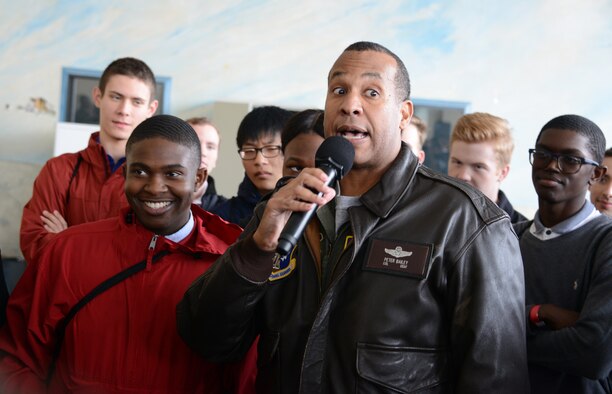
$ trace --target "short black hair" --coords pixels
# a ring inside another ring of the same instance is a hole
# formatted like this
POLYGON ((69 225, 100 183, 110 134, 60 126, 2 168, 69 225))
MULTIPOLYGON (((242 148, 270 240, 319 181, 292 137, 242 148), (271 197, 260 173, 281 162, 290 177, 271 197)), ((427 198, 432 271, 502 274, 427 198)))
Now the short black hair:
POLYGON ((294 112, 275 106, 264 106, 255 108, 244 117, 239 126, 236 139, 238 149, 240 149, 246 141, 252 140, 256 140, 261 137, 267 135, 275 135, 280 134, 285 124, 294 112))
POLYGON ((343 52, 352 51, 373 51, 387 54, 394 58, 397 64, 397 69, 395 77, 396 92, 398 97, 403 101, 409 100, 411 91, 409 74, 402 60, 394 53, 382 45, 372 42, 364 41, 360 41, 352 44, 347 47, 343 52))
POLYGON ((552 129, 570 130, 575 132, 580 135, 584 136, 588 141, 587 146, 594 160, 600 164, 603 162, 604 153, 606 148, 606 142, 605 137, 601 129, 592 121, 579 115, 568 114, 566 115, 562 115, 552 119, 543 126, 536 139, 536 145, 545 130, 552 129))
POLYGON ((192 160, 195 168, 199 168, 201 153, 201 145, 198 137, 192 126, 181 119, 171 115, 157 115, 149 118, 140 123, 133 131, 126 144, 126 157, 135 143, 148 139, 159 138, 182 145, 190 149, 193 154, 192 160))
POLYGON ((150 87, 151 95, 150 100, 154 100, 156 93, 156 82, 154 74, 147 64, 138 59, 130 57, 126 57, 117 59, 110 63, 103 72, 98 84, 98 87, 103 94, 110 78, 115 75, 122 75, 139 79, 150 87))
POLYGON ((612 157, 612 147, 610 148, 608 148, 605 152, 605 157, 612 157))
POLYGON ((324 138, 323 115, 324 111, 317 109, 308 109, 303 111, 302 111, 295 114, 288 120, 281 134, 282 148, 284 152, 286 145, 299 135, 304 134, 317 134, 324 138))

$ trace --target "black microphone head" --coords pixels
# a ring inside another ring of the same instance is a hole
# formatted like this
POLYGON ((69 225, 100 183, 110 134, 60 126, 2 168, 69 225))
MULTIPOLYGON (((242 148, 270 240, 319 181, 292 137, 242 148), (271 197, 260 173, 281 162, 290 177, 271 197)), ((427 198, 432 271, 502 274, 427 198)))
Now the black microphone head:
POLYGON ((348 140, 340 136, 333 136, 325 139, 316 152, 315 161, 317 168, 320 164, 325 163, 333 165, 339 173, 339 179, 340 179, 349 172, 353 164, 355 153, 353 146, 348 140))

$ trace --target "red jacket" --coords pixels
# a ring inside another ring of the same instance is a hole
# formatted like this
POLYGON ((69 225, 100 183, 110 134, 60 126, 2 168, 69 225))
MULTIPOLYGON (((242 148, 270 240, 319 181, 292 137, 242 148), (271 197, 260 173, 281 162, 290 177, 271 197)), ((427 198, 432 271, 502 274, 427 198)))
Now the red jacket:
POLYGON ((0 333, 0 393, 78 392, 87 393, 222 393, 224 382, 239 386, 234 392, 251 393, 256 371, 254 347, 243 365, 216 365, 205 362, 180 339, 176 325, 176 306, 191 283, 209 268, 213 263, 240 234, 240 228, 192 205, 196 227, 185 240, 178 244, 161 237, 157 238, 153 251, 149 249, 154 234, 140 226, 126 208, 117 218, 71 227, 59 234, 45 247, 34 264, 29 264, 22 278, 12 294, 7 311, 7 323, 0 333), (58 322, 67 314, 71 307, 96 286, 111 276, 162 250, 170 250, 168 255, 98 296, 77 313, 66 329, 61 351, 51 380, 47 388, 45 380, 49 373, 58 322), (236 376, 242 367, 242 377, 236 376))
POLYGON ((69 153, 50 159, 42 168, 34 183, 32 199, 24 206, 20 232, 20 246, 26 262, 33 261, 40 248, 56 235, 50 234, 44 229, 40 216, 43 210, 51 211, 56 210, 64 217, 69 226, 109 218, 116 216, 121 208, 128 205, 123 191, 124 185, 123 169, 121 168, 111 174, 106 152, 102 146, 98 143, 99 133, 92 133, 87 148, 76 153, 69 153), (79 156, 81 161, 74 179, 70 182, 79 156), (68 203, 68 190, 70 190, 68 203))

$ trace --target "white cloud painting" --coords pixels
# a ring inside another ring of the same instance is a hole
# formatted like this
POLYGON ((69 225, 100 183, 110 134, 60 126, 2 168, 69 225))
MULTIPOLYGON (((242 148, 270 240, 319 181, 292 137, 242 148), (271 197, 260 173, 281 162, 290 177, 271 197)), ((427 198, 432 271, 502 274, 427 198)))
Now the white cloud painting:
POLYGON ((538 129, 552 117, 565 113, 578 113, 598 122, 612 146, 612 2, 607 0, 473 1, 462 0, 404 1, 213 1, 177 0, 171 2, 146 0, 120 1, 1 1, 0 43, 0 159, 42 163, 50 156, 57 114, 37 114, 16 110, 34 97, 44 98, 55 112, 60 106, 61 67, 71 67, 102 70, 110 61, 126 55, 144 59, 157 74, 172 77, 172 112, 178 115, 198 106, 217 100, 276 104, 294 107, 323 107, 327 72, 343 48, 357 40, 377 41, 397 53, 410 71, 415 98, 470 102, 471 111, 486 111, 508 119, 514 128, 516 143, 512 172, 506 182, 510 200, 518 206, 535 203, 526 151, 533 145, 538 129))

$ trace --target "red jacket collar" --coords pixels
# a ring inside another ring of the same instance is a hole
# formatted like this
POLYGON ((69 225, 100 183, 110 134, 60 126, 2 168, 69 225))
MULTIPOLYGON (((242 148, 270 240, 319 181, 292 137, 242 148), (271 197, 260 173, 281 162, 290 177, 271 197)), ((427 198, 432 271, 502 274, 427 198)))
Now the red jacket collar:
MULTIPOLYGON (((219 255, 223 254, 227 248, 236 241, 242 230, 239 226, 227 222, 215 215, 203 210, 197 206, 192 204, 191 208, 194 219, 194 229, 186 241, 180 244, 175 243, 160 236, 156 242, 155 250, 180 250, 185 253, 191 254, 204 253, 219 255)), ((132 210, 128 206, 121 211, 120 217, 121 231, 125 231, 133 234, 135 231, 137 239, 142 239, 144 243, 148 244, 155 234, 141 225, 132 210)), ((134 239, 127 236, 122 239, 134 239)))

